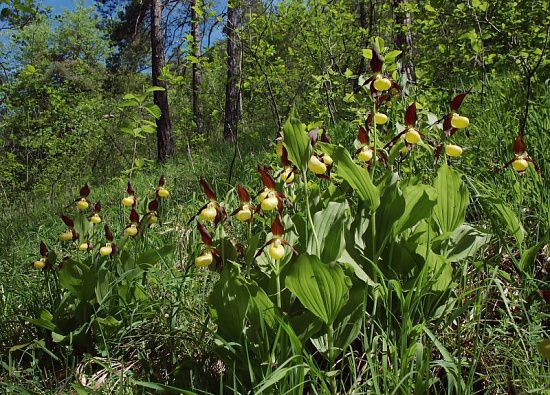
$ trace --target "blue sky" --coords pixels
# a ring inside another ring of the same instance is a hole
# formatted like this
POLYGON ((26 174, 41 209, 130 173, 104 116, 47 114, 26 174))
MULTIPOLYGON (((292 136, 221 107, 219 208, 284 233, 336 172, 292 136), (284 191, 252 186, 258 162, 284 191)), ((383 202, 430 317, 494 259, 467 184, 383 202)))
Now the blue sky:
MULTIPOLYGON (((57 13, 62 12, 63 8, 74 9, 75 2, 76 3, 80 1, 78 0, 42 0, 41 3, 45 6, 50 6, 52 7, 54 12, 57 13)), ((93 0, 85 0, 82 2, 86 5, 91 5, 93 4, 93 0)))

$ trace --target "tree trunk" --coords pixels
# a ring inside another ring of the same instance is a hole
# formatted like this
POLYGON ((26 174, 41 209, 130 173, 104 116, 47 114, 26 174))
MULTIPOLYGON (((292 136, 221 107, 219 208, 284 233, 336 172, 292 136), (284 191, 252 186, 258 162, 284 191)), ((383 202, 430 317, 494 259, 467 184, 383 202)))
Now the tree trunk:
POLYGON ((395 22, 398 28, 395 40, 395 48, 402 51, 402 56, 401 73, 404 74, 409 82, 416 82, 416 76, 414 66, 412 59, 413 53, 413 39, 411 30, 412 20, 410 13, 403 10, 403 6, 407 4, 407 0, 394 0, 393 3, 394 16, 395 22))
POLYGON ((224 133, 224 139, 229 140, 235 140, 237 135, 237 128, 239 116, 239 62, 240 64, 237 31, 240 20, 240 7, 232 1, 232 4, 228 4, 227 20, 227 24, 225 29, 227 37, 227 72, 226 87, 225 110, 224 133))
POLYGON ((171 126, 168 98, 166 82, 159 80, 161 70, 164 65, 164 34, 162 26, 162 5, 161 0, 151 0, 151 38, 152 60, 152 82, 153 86, 159 86, 164 88, 164 91, 154 91, 154 103, 160 108, 161 112, 160 118, 156 120, 157 130, 157 160, 161 163, 174 153, 174 143, 171 126))
MULTIPOLYGON (((193 62, 192 67, 192 107, 195 126, 195 133, 199 134, 203 133, 203 129, 202 114, 200 102, 200 93, 201 79, 200 64, 197 62, 193 62)), ((200 40, 201 42, 200 33, 199 18, 196 11, 197 4, 196 0, 190 0, 191 12, 191 24, 192 46, 193 56, 198 59, 200 59, 201 53, 200 40)))

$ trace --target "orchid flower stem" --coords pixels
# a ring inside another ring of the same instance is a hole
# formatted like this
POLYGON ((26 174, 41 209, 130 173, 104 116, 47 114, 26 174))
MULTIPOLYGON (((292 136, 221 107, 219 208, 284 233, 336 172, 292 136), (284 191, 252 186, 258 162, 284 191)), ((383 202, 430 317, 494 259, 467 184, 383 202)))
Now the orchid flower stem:
MULTIPOLYGON (((249 241, 251 240, 252 232, 252 220, 250 220, 248 224, 248 236, 247 240, 249 241)), ((247 278, 250 278, 250 265, 251 267, 252 262, 247 262, 247 278)))
MULTIPOLYGON (((328 325, 327 341, 328 345, 328 358, 331 366, 331 370, 334 363, 335 358, 334 351, 334 330, 333 325, 332 323, 328 325)), ((336 382, 336 378, 334 375, 330 377, 331 394, 337 394, 336 382)))
POLYGON ((320 252, 321 248, 316 231, 314 225, 311 213, 310 206, 309 198, 308 185, 307 172, 305 169, 303 173, 304 177, 304 184, 305 190, 306 204, 308 221, 311 227, 313 235, 315 240, 316 246, 317 256, 320 257, 320 252))
MULTIPOLYGON (((375 169, 377 161, 377 132, 375 116, 376 114, 376 103, 377 102, 373 101, 373 113, 372 117, 373 129, 374 153, 372 158, 373 162, 371 168, 371 175, 372 181, 374 184, 375 173, 375 169)), ((377 253, 376 238, 376 214, 375 210, 371 210, 371 217, 370 221, 372 240, 372 253, 373 265, 377 265, 376 258, 377 253)), ((377 280, 377 274, 376 270, 373 270, 373 280, 376 284, 377 280)))
POLYGON ((276 288, 276 292, 277 306, 280 310, 282 306, 281 298, 281 294, 280 273, 280 267, 279 260, 274 260, 272 259, 274 271, 275 272, 276 288))

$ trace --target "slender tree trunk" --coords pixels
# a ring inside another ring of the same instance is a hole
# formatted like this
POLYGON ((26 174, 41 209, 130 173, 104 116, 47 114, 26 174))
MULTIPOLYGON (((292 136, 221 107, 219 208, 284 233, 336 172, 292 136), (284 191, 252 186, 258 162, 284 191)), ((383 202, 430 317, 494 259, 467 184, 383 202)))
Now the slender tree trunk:
POLYGON ((161 109, 161 117, 156 120, 157 128, 157 160, 161 163, 174 153, 174 143, 171 126, 168 98, 166 82, 159 80, 161 70, 164 65, 164 35, 162 25, 162 0, 151 0, 151 38, 152 60, 152 82, 153 86, 159 86, 166 89, 163 91, 154 91, 154 103, 161 109))
POLYGON ((240 20, 240 6, 232 2, 228 5, 227 20, 227 24, 225 29, 227 37, 227 72, 226 87, 225 110, 224 133, 224 139, 229 140, 235 140, 237 135, 237 128, 239 116, 239 100, 240 96, 239 91, 239 62, 240 64, 237 31, 240 20))
POLYGON ((402 51, 402 56, 401 73, 405 74, 406 77, 409 82, 416 82, 416 76, 414 66, 412 59, 413 53, 413 40, 411 28, 412 20, 410 13, 403 10, 403 6, 407 4, 407 0, 393 0, 393 6, 395 23, 398 27, 397 33, 395 39, 395 47, 402 51))
MULTIPOLYGON (((203 133, 203 127, 202 112, 200 102, 201 73, 200 69, 200 65, 197 61, 192 64, 192 107, 195 126, 195 133, 199 134, 203 133)), ((200 44, 201 40, 200 33, 199 18, 196 11, 197 4, 197 0, 191 0, 190 4, 191 6, 191 28, 193 57, 200 59, 201 53, 201 49, 200 44)))

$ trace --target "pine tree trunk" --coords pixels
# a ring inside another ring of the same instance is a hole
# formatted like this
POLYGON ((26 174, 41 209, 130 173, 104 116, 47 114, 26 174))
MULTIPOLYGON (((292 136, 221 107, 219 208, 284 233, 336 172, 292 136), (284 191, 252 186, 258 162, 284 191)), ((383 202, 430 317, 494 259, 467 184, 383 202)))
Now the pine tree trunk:
MULTIPOLYGON (((200 92, 201 80, 200 63, 194 62, 192 66, 192 107, 195 126, 195 133, 199 134, 203 133, 203 127, 202 112, 200 102, 200 92)), ((190 0, 191 10, 191 30, 193 50, 193 56, 198 59, 200 59, 201 54, 200 39, 200 29, 198 17, 195 7, 198 5, 196 0, 190 0)))
POLYGON ((238 28, 240 9, 235 3, 228 6, 227 19, 227 24, 225 29, 227 37, 227 72, 226 87, 225 110, 224 133, 224 139, 229 140, 235 140, 237 133, 237 128, 239 116, 239 62, 240 64, 239 56, 238 39, 236 31, 238 28))
POLYGON ((405 74, 406 77, 409 82, 416 82, 416 76, 414 66, 412 59, 413 55, 413 39, 411 30, 412 20, 409 12, 403 10, 403 5, 407 3, 407 0, 394 0, 393 3, 394 16, 396 24, 398 28, 395 40, 395 47, 402 51, 402 58, 401 73, 405 74))
POLYGON ((168 98, 166 82, 159 80, 164 62, 164 34, 162 26, 162 5, 161 0, 151 0, 151 38, 152 60, 152 82, 153 86, 159 86, 166 89, 163 91, 154 91, 154 103, 161 109, 161 117, 156 120, 157 130, 157 161, 163 162, 174 153, 174 143, 171 126, 168 98))

